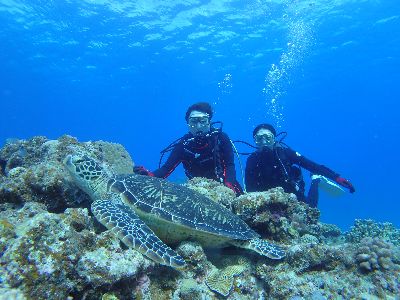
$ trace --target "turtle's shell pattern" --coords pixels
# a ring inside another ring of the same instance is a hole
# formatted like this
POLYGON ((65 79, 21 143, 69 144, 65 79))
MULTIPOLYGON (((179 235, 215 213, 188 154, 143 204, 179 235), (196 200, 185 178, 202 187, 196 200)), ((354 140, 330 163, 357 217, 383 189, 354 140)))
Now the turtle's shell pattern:
POLYGON ((251 229, 244 221, 227 209, 209 198, 186 187, 162 179, 151 177, 131 174, 113 177, 108 183, 110 190, 120 196, 123 201, 138 210, 155 218, 151 221, 165 221, 174 223, 178 225, 182 225, 189 230, 200 231, 214 235, 219 235, 229 239, 248 240, 259 236, 256 232, 251 229))

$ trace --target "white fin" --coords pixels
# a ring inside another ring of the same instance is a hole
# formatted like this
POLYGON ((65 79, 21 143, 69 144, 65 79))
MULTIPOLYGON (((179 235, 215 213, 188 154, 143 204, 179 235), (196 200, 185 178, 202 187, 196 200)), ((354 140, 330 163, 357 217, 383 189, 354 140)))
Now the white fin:
POLYGON ((322 190, 329 194, 330 196, 337 197, 342 196, 345 192, 345 190, 337 184, 333 182, 327 178, 323 176, 319 175, 313 175, 312 178, 313 179, 319 178, 320 179, 318 187, 322 190))

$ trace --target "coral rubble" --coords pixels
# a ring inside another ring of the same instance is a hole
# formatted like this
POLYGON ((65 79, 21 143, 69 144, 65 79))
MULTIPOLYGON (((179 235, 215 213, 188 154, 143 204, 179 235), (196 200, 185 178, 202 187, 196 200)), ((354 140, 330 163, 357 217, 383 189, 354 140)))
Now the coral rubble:
POLYGON ((43 137, 35 137, 29 140, 14 140, 7 142, 0 152, 0 299, 356 299, 393 298, 400 294, 400 231, 388 223, 377 223, 371 220, 356 220, 354 227, 347 233, 343 234, 336 225, 320 223, 318 211, 297 200, 295 196, 277 188, 261 193, 249 193, 236 198, 232 191, 219 183, 208 179, 196 178, 187 182, 186 186, 204 194, 237 214, 264 238, 272 240, 286 247, 288 256, 282 261, 274 261, 239 248, 213 249, 203 249, 201 245, 192 241, 184 241, 174 249, 187 261, 187 267, 183 272, 156 264, 133 249, 128 249, 118 241, 110 231, 100 225, 91 214, 88 196, 75 187, 62 165, 62 161, 67 154, 78 152, 93 156, 107 163, 116 173, 125 174, 131 172, 133 163, 129 155, 121 145, 101 141, 82 143, 69 136, 64 136, 55 141, 43 137))

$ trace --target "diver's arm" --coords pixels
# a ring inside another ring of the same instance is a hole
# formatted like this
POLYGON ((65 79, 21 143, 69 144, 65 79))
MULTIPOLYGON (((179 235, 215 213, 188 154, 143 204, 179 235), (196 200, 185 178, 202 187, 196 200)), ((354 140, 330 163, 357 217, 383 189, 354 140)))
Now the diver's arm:
POLYGON ((152 172, 153 173, 155 177, 163 178, 167 178, 175 169, 181 162, 182 161, 183 153, 183 144, 179 144, 174 147, 165 164, 158 169, 152 172))
POLYGON ((289 148, 285 149, 286 152, 287 150, 287 155, 290 159, 293 164, 296 164, 303 168, 309 170, 312 174, 316 174, 324 176, 330 179, 335 181, 340 175, 327 167, 323 165, 318 164, 303 156, 299 153, 289 148))

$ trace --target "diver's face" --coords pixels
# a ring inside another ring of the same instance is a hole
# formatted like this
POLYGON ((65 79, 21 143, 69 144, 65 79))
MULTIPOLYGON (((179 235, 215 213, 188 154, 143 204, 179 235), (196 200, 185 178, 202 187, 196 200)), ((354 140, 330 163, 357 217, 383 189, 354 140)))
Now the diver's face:
POLYGON ((270 130, 263 128, 261 128, 256 134, 254 137, 255 144, 257 145, 259 149, 266 148, 264 147, 271 148, 273 147, 275 142, 275 138, 273 134, 270 130))
POLYGON ((210 126, 211 126, 210 122, 209 115, 203 112, 198 111, 194 110, 195 111, 192 111, 188 119, 188 123, 189 132, 190 132, 195 136, 197 136, 208 133, 210 130, 210 126))

